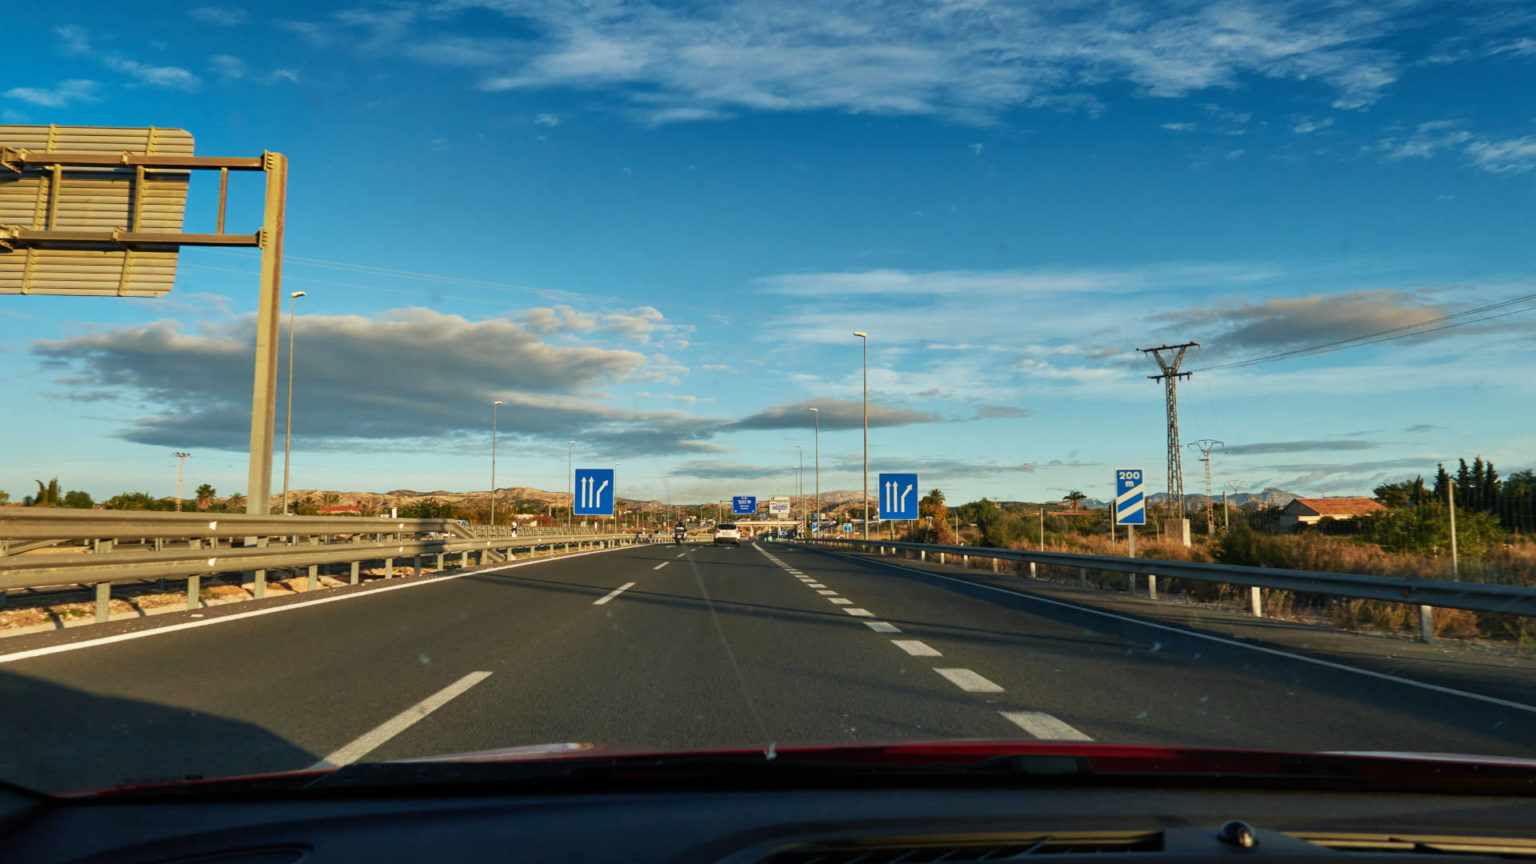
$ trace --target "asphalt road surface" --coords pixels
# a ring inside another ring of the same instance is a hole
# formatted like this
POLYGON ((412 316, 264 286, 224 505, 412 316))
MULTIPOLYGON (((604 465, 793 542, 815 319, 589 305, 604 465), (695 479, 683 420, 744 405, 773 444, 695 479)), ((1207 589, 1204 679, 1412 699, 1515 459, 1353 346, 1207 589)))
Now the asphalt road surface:
POLYGON ((1476 698, 1114 616, 783 544, 724 547, 661 544, 553 559, 279 607, 252 603, 216 623, 171 615, 146 635, 17 651, 0 644, 0 779, 52 791, 201 776, 220 776, 561 742, 604 742, 657 750, 953 738, 1034 738, 1312 750, 1421 751, 1536 756, 1536 698, 1476 698))

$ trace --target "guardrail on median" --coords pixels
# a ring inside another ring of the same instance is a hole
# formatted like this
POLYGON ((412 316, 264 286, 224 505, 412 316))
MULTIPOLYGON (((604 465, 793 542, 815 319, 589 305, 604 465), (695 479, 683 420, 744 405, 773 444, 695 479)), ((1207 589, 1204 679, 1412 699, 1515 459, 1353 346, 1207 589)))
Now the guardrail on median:
POLYGON ((1258 589, 1264 588, 1420 605, 1421 637, 1432 639, 1432 621, 1428 609, 1438 607, 1536 617, 1536 589, 1520 586, 1270 568, 1198 562, 1110 557, 1084 554, 840 538, 808 539, 813 544, 886 554, 900 552, 926 560, 931 554, 941 564, 954 557, 967 565, 971 558, 1030 563, 1032 572, 1036 565, 1077 568, 1084 584, 1089 570, 1127 573, 1133 592, 1137 574, 1146 575, 1150 597, 1157 599, 1157 576, 1248 586, 1252 587, 1252 611, 1255 616, 1263 616, 1258 589))
POLYGON ((257 598, 265 595, 267 569, 309 568, 309 589, 317 588, 320 567, 347 564, 351 583, 358 584, 363 563, 382 562, 385 578, 395 575, 396 562, 410 560, 415 573, 423 570, 423 558, 434 557, 436 569, 444 569, 447 555, 460 555, 459 566, 492 563, 526 554, 630 544, 633 534, 543 534, 536 536, 476 536, 451 519, 376 519, 353 517, 312 517, 134 511, 101 511, 0 507, 0 601, 7 590, 77 584, 95 586, 97 621, 107 620, 113 584, 150 579, 187 578, 188 609, 199 606, 199 580, 202 575, 241 572, 257 598))

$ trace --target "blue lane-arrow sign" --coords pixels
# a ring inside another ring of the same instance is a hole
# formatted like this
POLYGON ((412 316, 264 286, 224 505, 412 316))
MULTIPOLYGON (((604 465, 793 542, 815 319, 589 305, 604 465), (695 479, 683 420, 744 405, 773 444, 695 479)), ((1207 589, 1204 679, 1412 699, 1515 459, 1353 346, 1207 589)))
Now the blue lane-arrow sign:
POLYGON ((1119 469, 1116 474, 1115 520, 1117 525, 1146 525, 1143 472, 1139 469, 1119 469))
POLYGON ((732 500, 732 513, 738 515, 754 515, 757 511, 757 500, 755 496, 735 496, 732 500))
POLYGON ((575 515, 589 515, 610 516, 614 515, 615 492, 614 488, 615 476, 614 468, 601 469, 575 469, 575 505, 573 511, 575 515))
POLYGON ((919 511, 917 488, 917 477, 916 473, 889 474, 883 473, 878 475, 879 485, 879 515, 880 519, 899 520, 917 520, 919 511))

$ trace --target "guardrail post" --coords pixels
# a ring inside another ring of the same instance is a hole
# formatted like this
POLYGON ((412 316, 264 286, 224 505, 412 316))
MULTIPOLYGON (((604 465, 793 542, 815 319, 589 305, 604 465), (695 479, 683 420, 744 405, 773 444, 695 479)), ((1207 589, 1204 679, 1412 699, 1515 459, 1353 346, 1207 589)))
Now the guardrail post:
POLYGON ((1079 567, 1079 581, 1081 587, 1087 587, 1087 567, 1079 567))
POLYGON ((995 558, 991 558, 991 569, 994 574, 997 574, 999 571, 999 559, 995 558))
POLYGON ((187 610, 196 610, 199 606, 200 584, 200 576, 196 575, 188 576, 187 583, 187 610))
POLYGON ((384 560, 384 578, 386 579, 393 578, 393 571, 394 557, 386 557, 384 560))
POLYGON ((469 560, 470 554, 467 550, 461 552, 460 568, 469 568, 469 560))
POLYGON ((96 583, 95 590, 96 599, 95 610, 95 622, 100 623, 108 622, 110 611, 110 595, 111 583, 107 582, 96 583))
POLYGON ((1419 605, 1420 635, 1421 640, 1426 643, 1430 643, 1435 641, 1433 625, 1433 611, 1432 607, 1425 605, 1419 605))
POLYGON ((1136 574, 1133 572, 1127 574, 1128 581, 1128 585, 1127 589, 1128 593, 1133 594, 1136 592, 1136 574))
POLYGON ((441 571, 445 569, 445 557, 444 553, 437 553, 436 558, 436 570, 441 571))
POLYGON ((1035 561, 1030 561, 1029 564, 1030 578, 1037 578, 1037 565, 1035 561))
POLYGON ((962 554, 962 566, 967 567, 969 566, 969 554, 962 554))
POLYGON ((926 561, 926 550, 919 550, 919 561, 926 561))
POLYGON ((1157 600, 1157 578, 1155 574, 1147 574, 1149 597, 1152 600, 1157 600))
POLYGON ((349 583, 353 585, 359 584, 360 580, 360 562, 356 560, 350 561, 349 583))
POLYGON ((420 553, 413 556, 413 575, 418 576, 422 575, 422 561, 420 553))
MULTIPOLYGON (((253 596, 257 598, 265 597, 266 589, 267 569, 259 569, 254 571, 253 576, 253 596)), ((269 538, 265 537, 257 538, 256 546, 263 549, 269 545, 269 538)))
POLYGON ((1250 598, 1252 614, 1256 617, 1263 617, 1261 588, 1257 586, 1252 586, 1250 598))

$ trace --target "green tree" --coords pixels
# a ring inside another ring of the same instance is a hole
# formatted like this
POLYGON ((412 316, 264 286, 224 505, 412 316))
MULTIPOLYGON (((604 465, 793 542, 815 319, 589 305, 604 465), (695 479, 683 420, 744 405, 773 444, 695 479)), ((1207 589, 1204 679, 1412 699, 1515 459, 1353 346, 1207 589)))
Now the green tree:
POLYGON ((3 490, 0 490, 0 505, 5 505, 9 503, 10 499, 8 493, 3 490))
MULTIPOLYGON (((1416 507, 1392 509, 1357 518, 1360 539, 1378 544, 1386 551, 1404 553, 1435 554, 1449 550, 1449 516, 1447 506, 1441 502, 1427 502, 1416 507)), ((1457 518, 1457 539, 1459 553, 1474 559, 1503 541, 1503 533, 1497 520, 1485 513, 1473 510, 1459 511, 1457 518)))
POLYGON ((1385 483, 1378 486, 1372 491, 1378 501, 1389 508, 1402 507, 1417 504, 1429 497, 1422 475, 1411 481, 1406 480, 1394 483, 1385 483))
POLYGON ((1450 477, 1443 464, 1437 464, 1437 473, 1434 481, 1433 490, 1433 496, 1436 501, 1445 501, 1450 482, 1450 477))
POLYGON ((1062 499, 1068 502, 1072 510, 1077 510, 1081 506, 1081 502, 1089 496, 1078 490, 1072 490, 1066 495, 1062 499))
POLYGON ((86 492, 78 490, 72 490, 65 493, 59 503, 64 507, 78 509, 89 509, 94 506, 94 502, 91 496, 86 492))
POLYGON ((46 484, 40 480, 33 481, 38 485, 38 494, 34 496, 28 496, 23 502, 28 506, 59 506, 63 495, 63 491, 56 476, 46 484))
POLYGON ((224 508, 226 512, 237 513, 244 512, 246 505, 246 497, 240 492, 236 492, 229 495, 224 502, 224 508))
POLYGON ((1485 465, 1484 473, 1480 485, 1483 497, 1482 504, 1482 510, 1492 510, 1497 507, 1501 482, 1492 462, 1490 459, 1485 465))
POLYGON ((207 510, 216 496, 216 491, 214 487, 207 483, 203 483, 198 486, 194 493, 194 499, 198 510, 203 511, 207 510))

